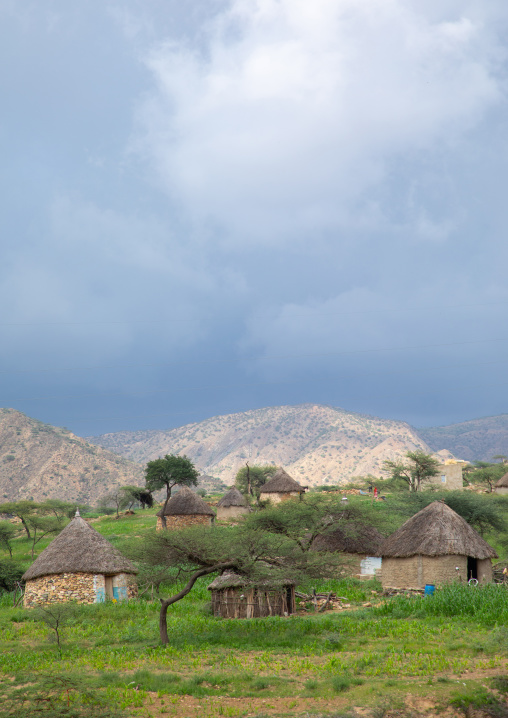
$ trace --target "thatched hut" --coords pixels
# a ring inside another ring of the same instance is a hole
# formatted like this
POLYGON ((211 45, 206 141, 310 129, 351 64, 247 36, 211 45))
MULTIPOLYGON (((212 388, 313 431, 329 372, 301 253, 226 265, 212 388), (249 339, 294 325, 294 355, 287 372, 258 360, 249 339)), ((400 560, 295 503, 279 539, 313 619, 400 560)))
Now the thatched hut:
POLYGON ((189 488, 184 486, 170 499, 164 511, 164 506, 157 514, 156 530, 171 529, 177 529, 193 525, 207 525, 211 526, 216 514, 207 503, 193 491, 189 488))
POLYGON ((135 577, 137 571, 131 562, 125 557, 108 541, 84 520, 77 511, 75 517, 38 557, 22 577, 26 582, 24 601, 25 608, 40 604, 76 601, 83 603, 92 603, 103 602, 107 599, 126 600, 137 596, 137 587, 135 577))
POLYGON ((384 588, 422 589, 427 584, 441 584, 456 581, 467 581, 472 578, 482 582, 492 582, 492 558, 497 558, 496 552, 463 518, 441 501, 435 501, 423 509, 403 524, 403 526, 382 542, 379 553, 383 560, 381 580, 384 588))
POLYGON ((295 583, 290 580, 263 580, 256 582, 232 571, 226 571, 215 579, 208 587, 211 593, 213 615, 217 617, 230 618, 251 618, 271 616, 286 616, 295 612, 295 583))
POLYGON ((381 568, 381 558, 377 556, 384 538, 375 528, 356 521, 347 521, 329 532, 317 536, 312 543, 312 549, 318 551, 338 552, 344 556, 344 572, 350 574, 358 574, 362 576, 374 576, 381 568))
POLYGON ((225 519, 234 518, 244 515, 250 512, 250 508, 245 497, 243 495, 236 487, 232 487, 219 501, 217 504, 217 519, 221 520, 225 519))
POLYGON ((282 467, 278 469, 270 480, 260 488, 260 500, 269 500, 274 504, 292 497, 300 496, 305 493, 307 487, 300 486, 282 467))
POLYGON ((497 494, 508 494, 508 473, 505 473, 496 483, 494 489, 497 494))

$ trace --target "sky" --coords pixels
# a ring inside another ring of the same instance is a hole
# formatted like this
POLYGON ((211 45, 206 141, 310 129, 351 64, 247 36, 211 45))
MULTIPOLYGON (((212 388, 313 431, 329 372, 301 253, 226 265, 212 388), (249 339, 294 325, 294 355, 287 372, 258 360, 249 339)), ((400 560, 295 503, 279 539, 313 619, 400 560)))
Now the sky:
POLYGON ((320 403, 422 426, 440 425, 508 412, 508 190, 508 6, 505 0, 180 0, 24 0, 0 0, 0 332, 0 404, 86 437, 114 431, 171 428, 217 415, 269 406, 320 403))

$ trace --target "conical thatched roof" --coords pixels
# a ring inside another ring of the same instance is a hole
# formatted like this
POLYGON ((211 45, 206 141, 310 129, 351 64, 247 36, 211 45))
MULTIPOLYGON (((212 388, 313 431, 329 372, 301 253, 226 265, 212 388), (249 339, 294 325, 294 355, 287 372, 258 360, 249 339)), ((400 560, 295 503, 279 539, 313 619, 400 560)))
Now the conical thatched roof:
POLYGON ((375 528, 358 522, 349 522, 346 526, 338 527, 330 532, 317 536, 312 543, 312 549, 319 551, 332 551, 373 556, 377 555, 384 538, 375 528))
POLYGON ((24 581, 52 574, 73 573, 88 573, 108 575, 122 573, 136 574, 137 571, 131 562, 118 551, 115 547, 78 515, 61 532, 38 557, 24 575, 24 581))
POLYGON ((240 507, 247 507, 248 503, 243 495, 236 487, 232 487, 219 501, 217 504, 217 508, 240 507))
POLYGON ((408 557, 416 555, 430 556, 453 555, 469 556, 476 559, 497 558, 496 552, 463 518, 441 501, 435 501, 423 509, 403 524, 401 528, 384 540, 377 555, 384 557, 408 557))
MULTIPOLYGON (((169 500, 164 513, 165 516, 176 515, 208 515, 215 516, 214 512, 206 502, 193 491, 189 488, 184 486, 169 500)), ((162 517, 163 508, 156 515, 162 517)))
POLYGON ((496 488, 508 488, 508 473, 506 473, 496 482, 495 487, 496 488))
POLYGON ((257 580, 245 576, 230 570, 228 570, 219 576, 208 586, 208 590, 217 590, 240 587, 245 588, 249 587, 272 588, 276 588, 286 586, 294 586, 296 581, 289 579, 283 579, 278 577, 273 579, 269 579, 265 578, 257 580))
POLYGON ((302 492, 307 488, 300 485, 291 477, 287 473, 283 468, 279 468, 268 482, 260 488, 260 493, 279 493, 302 492))

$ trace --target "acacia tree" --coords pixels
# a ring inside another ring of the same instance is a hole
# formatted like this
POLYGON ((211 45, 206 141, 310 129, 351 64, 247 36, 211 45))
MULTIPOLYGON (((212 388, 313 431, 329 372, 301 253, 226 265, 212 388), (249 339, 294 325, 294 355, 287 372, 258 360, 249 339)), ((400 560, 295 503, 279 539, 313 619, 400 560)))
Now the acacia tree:
POLYGON ((257 499, 259 499, 260 489, 273 475, 276 471, 277 467, 273 465, 254 465, 250 466, 248 462, 238 470, 235 479, 235 486, 245 495, 251 496, 257 499))
POLYGON ((430 455, 420 451, 408 451, 405 455, 407 459, 406 463, 398 461, 387 460, 383 462, 384 468, 390 475, 390 480, 397 482, 402 482, 406 483, 410 492, 416 492, 422 490, 422 484, 430 478, 437 475, 439 467, 439 461, 430 455))
POLYGON ((172 567, 175 585, 186 581, 183 587, 168 598, 160 598, 159 631, 162 645, 168 644, 167 613, 169 607, 187 596, 201 577, 231 569, 245 576, 248 581, 285 580, 299 581, 306 578, 330 576, 337 572, 340 561, 337 555, 331 554, 322 555, 316 552, 303 552, 295 541, 283 535, 278 535, 242 524, 234 527, 216 527, 212 530, 201 525, 179 531, 163 532, 150 536, 138 550, 138 557, 146 564, 172 567))
POLYGON ((12 557, 12 550, 11 541, 17 531, 15 527, 8 521, 0 521, 0 545, 4 546, 8 551, 11 559, 12 557))
POLYGON ((153 492, 161 489, 166 488, 166 498, 162 513, 164 517, 166 506, 171 496, 172 488, 177 485, 185 486, 189 487, 197 485, 199 474, 191 460, 186 456, 179 456, 172 454, 163 456, 165 457, 148 462, 145 471, 145 486, 148 491, 153 492))
POLYGON ((477 461, 474 465, 467 473, 467 482, 480 486, 486 487, 488 493, 492 493, 496 483, 506 472, 506 466, 504 463, 498 464, 499 463, 492 464, 492 463, 477 461))

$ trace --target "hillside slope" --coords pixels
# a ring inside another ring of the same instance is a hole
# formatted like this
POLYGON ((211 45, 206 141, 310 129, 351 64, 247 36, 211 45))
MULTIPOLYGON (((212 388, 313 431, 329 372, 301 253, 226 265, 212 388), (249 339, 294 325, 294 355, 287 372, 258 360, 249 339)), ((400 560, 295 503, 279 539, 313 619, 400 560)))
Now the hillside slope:
POLYGON ((417 449, 429 451, 428 447, 409 424, 352 413, 333 407, 311 404, 295 406, 270 407, 236 414, 214 417, 201 422, 166 431, 121 432, 92 437, 87 440, 142 464, 167 453, 185 454, 193 460, 200 470, 221 478, 226 484, 231 484, 238 468, 246 462, 282 465, 297 479, 308 485, 344 483, 353 476, 369 474, 380 475, 383 460, 402 456, 406 451, 417 449))
POLYGON ((94 504, 102 496, 118 485, 143 483, 143 471, 141 466, 97 446, 93 446, 65 429, 57 428, 32 419, 17 411, 5 408, 0 410, 0 501, 24 499, 42 500, 52 498, 94 504))
POLYGON ((452 452, 456 457, 471 461, 483 460, 490 461, 494 455, 508 455, 508 414, 481 418, 446 426, 417 429, 418 435, 435 451, 445 448, 452 452))

